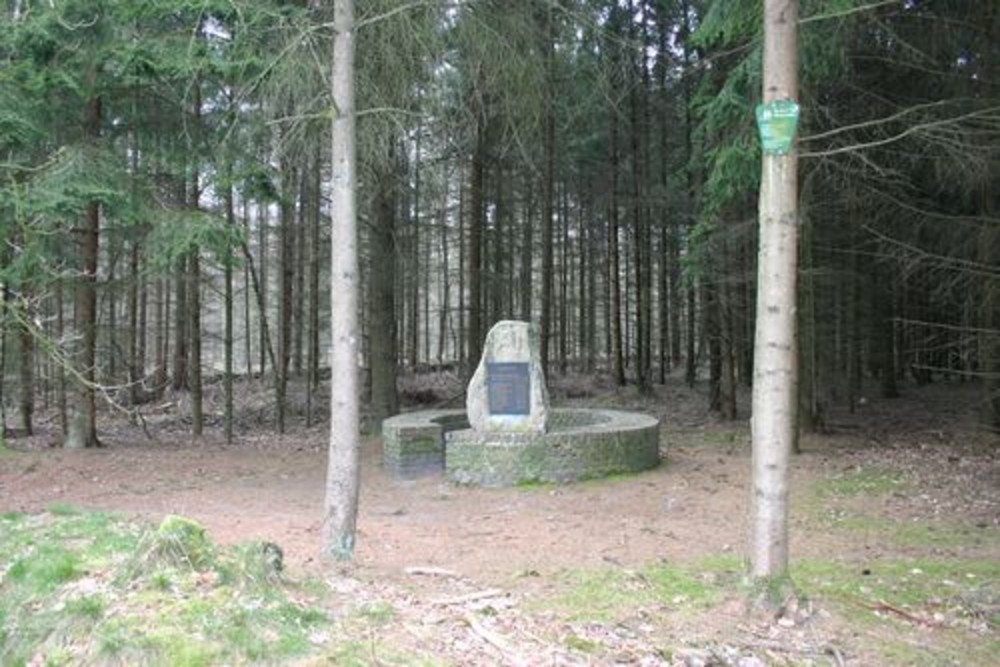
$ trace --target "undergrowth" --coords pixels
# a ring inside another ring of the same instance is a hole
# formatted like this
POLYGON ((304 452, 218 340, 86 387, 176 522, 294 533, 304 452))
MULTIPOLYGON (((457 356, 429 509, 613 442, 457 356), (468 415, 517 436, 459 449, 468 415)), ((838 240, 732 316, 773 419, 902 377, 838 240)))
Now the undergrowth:
POLYGON ((279 549, 274 545, 255 543, 225 548, 212 544, 200 524, 178 517, 168 517, 159 527, 107 513, 79 511, 64 505, 40 514, 6 513, 0 516, 0 665, 120 664, 206 665, 255 662, 278 663, 313 652, 312 636, 330 626, 328 617, 317 605, 317 596, 283 577, 279 549))

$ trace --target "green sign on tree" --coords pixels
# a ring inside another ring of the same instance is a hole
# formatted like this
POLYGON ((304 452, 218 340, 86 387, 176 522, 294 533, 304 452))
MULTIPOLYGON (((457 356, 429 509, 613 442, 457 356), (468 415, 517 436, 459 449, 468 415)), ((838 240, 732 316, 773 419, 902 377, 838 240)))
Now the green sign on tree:
POLYGON ((800 108, 794 100, 777 100, 756 106, 756 117, 761 143, 765 154, 781 155, 786 153, 790 150, 796 134, 800 108))

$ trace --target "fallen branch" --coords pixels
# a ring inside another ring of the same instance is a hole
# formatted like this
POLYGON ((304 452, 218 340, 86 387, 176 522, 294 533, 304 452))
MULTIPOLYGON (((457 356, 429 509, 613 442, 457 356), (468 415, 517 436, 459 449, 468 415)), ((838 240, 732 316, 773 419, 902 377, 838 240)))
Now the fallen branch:
POLYGON ((877 612, 879 611, 893 613, 911 622, 928 627, 939 627, 941 624, 913 614, 905 610, 892 605, 883 600, 879 600, 873 603, 859 598, 855 601, 860 605, 866 608, 877 612))

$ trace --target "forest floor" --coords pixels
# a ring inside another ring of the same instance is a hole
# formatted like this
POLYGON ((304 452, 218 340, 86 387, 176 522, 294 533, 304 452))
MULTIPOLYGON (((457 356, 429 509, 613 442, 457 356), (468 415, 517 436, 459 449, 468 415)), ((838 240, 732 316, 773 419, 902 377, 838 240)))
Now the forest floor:
MULTIPOLYGON (((976 429, 974 385, 941 383, 905 388, 899 400, 867 399, 854 414, 831 410, 824 434, 805 435, 792 466, 791 526, 792 576, 804 600, 790 602, 781 618, 745 614, 743 579, 751 450, 747 421, 722 422, 707 412, 705 394, 672 377, 649 398, 576 376, 552 382, 556 405, 623 407, 661 417, 664 464, 651 472, 569 485, 533 485, 507 489, 460 488, 438 476, 407 482, 390 479, 381 468, 378 438, 364 440, 357 558, 351 566, 331 567, 318 559, 328 433, 325 422, 306 429, 299 413, 289 434, 273 434, 266 386, 253 381, 240 388, 239 437, 227 448, 214 433, 195 441, 186 432, 183 398, 149 407, 146 418, 150 439, 125 420, 101 431, 106 448, 74 453, 50 448, 56 430, 51 419, 33 439, 14 439, 0 455, 0 512, 35 513, 62 506, 118 511, 158 520, 168 513, 194 518, 223 545, 261 539, 281 545, 290 576, 323 580, 327 591, 322 603, 335 624, 300 661, 308 664, 735 665, 993 665, 1000 652, 1000 454, 996 435, 976 429)), ((403 393, 423 397, 455 395, 453 377, 405 378, 403 393)))

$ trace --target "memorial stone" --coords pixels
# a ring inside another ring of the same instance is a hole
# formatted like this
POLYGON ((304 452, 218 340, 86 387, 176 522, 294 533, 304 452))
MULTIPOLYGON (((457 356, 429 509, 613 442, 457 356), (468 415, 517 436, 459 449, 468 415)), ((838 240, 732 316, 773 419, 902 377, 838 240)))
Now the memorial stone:
POLYGON ((504 320, 495 324, 486 337, 482 358, 468 386, 466 407, 470 425, 473 430, 494 433, 546 433, 548 425, 548 398, 544 375, 541 365, 539 338, 533 326, 526 322, 504 320))

